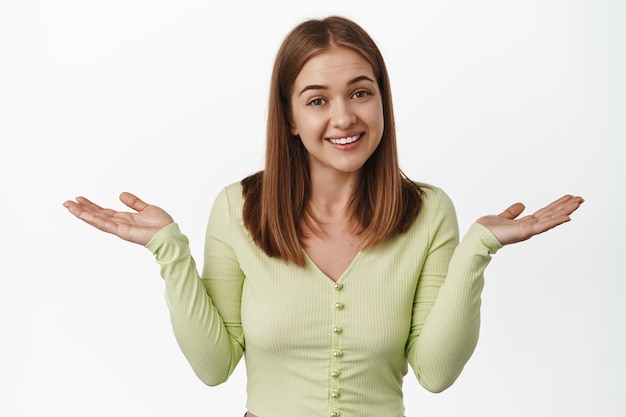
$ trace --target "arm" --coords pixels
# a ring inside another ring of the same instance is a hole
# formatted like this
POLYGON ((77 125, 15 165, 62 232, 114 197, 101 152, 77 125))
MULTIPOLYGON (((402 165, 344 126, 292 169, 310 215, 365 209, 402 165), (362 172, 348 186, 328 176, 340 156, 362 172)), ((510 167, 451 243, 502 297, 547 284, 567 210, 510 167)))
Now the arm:
POLYGON ((565 196, 533 214, 516 220, 525 207, 520 203, 514 204, 498 216, 483 216, 472 227, 457 246, 458 237, 456 217, 452 203, 445 194, 441 193, 441 197, 432 215, 431 230, 431 243, 418 285, 414 303, 412 327, 407 348, 407 356, 421 384, 430 391, 439 392, 449 387, 456 379, 474 351, 478 338, 480 322, 480 297, 484 283, 484 271, 494 253, 504 245, 519 242, 551 229, 569 220, 569 215, 578 208, 583 201, 581 197, 565 196))
POLYGON ((440 190, 436 196, 428 197, 437 199, 431 212, 427 213, 433 218, 430 222, 430 247, 419 280, 414 302, 412 325, 407 346, 407 357, 421 385, 433 392, 443 391, 455 381, 473 352, 478 339, 480 320, 480 296, 483 286, 483 273, 491 257, 502 245, 481 225, 473 225, 459 245, 457 220, 453 205, 448 196, 440 190))
POLYGON ((204 269, 212 276, 222 276, 224 285, 217 288, 205 288, 203 284, 210 281, 210 277, 202 281, 198 275, 195 263, 190 253, 188 240, 180 231, 169 214, 160 208, 146 203, 130 193, 121 193, 120 200, 135 212, 124 212, 103 208, 83 197, 79 197, 74 201, 67 201, 63 204, 71 213, 91 226, 131 242, 144 245, 155 254, 165 281, 166 295, 175 335, 181 348, 198 376, 208 385, 216 385, 226 380, 233 371, 243 352, 243 335, 240 324, 238 308, 241 296, 242 277, 229 245, 228 226, 229 216, 226 198, 217 198, 207 229, 207 258, 214 267, 204 269))
POLYGON ((229 208, 225 193, 223 191, 216 199, 208 222, 205 246, 205 266, 202 279, 198 274, 195 263, 190 254, 187 238, 181 234, 175 223, 162 230, 145 246, 155 254, 165 281, 165 293, 173 328, 178 344, 198 377, 206 384, 212 386, 224 382, 232 373, 243 354, 244 344, 240 316, 241 289, 243 284, 243 276, 229 242, 229 208))

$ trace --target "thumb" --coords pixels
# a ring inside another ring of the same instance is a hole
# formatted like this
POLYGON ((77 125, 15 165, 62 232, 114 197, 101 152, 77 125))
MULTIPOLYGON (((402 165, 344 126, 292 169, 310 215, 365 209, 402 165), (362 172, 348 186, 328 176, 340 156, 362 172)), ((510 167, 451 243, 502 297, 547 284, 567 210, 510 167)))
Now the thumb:
POLYGON ((520 215, 524 210, 525 208, 524 204, 523 204, 519 202, 510 206, 503 212, 498 216, 508 219, 514 219, 520 215))
POLYGON ((119 197, 120 201, 130 208, 138 212, 142 211, 150 205, 148 204, 133 194, 128 192, 122 192, 119 197))

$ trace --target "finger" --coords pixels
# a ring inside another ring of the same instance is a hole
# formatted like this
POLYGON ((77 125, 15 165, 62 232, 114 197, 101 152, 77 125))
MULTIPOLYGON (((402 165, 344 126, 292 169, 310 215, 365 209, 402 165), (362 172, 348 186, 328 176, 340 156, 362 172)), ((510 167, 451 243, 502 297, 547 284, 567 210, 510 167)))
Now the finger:
POLYGON ((525 207, 523 204, 518 202, 512 205, 499 215, 501 217, 508 219, 514 219, 517 217, 524 211, 525 207))
POLYGON ((110 233, 112 233, 116 230, 117 226, 114 222, 110 221, 110 216, 103 216, 99 215, 102 211, 86 209, 81 205, 68 200, 64 205, 70 213, 86 223, 100 230, 110 233))
POLYGON ((567 216, 579 208, 584 201, 581 197, 570 195, 566 195, 551 203, 547 206, 539 210, 533 214, 536 218, 549 217, 558 217, 567 216))
POLYGON ((84 213, 91 213, 92 215, 97 212, 102 212, 103 209, 87 200, 78 196, 75 201, 68 200, 63 204, 71 213, 77 217, 81 218, 84 213))
POLYGON ((76 202, 82 206, 100 210, 104 208, 94 203, 85 197, 79 196, 77 197, 76 198, 76 202))
POLYGON ((583 198, 579 196, 573 196, 565 202, 562 207, 562 211, 567 213, 568 215, 572 213, 578 209, 584 202, 583 198))
POLYGON ((534 228, 536 229, 535 234, 542 233, 551 229, 558 226, 571 221, 571 218, 568 213, 554 213, 551 215, 546 215, 542 217, 532 216, 536 221, 534 228))
POLYGON ((71 200, 68 200, 63 203, 63 205, 64 207, 69 210, 69 209, 75 205, 76 205, 76 202, 71 200))
POLYGON ((79 206, 75 201, 67 200, 63 205, 69 212, 79 218, 79 214, 82 210, 79 206))
POLYGON ((148 204, 133 194, 128 192, 124 192, 120 194, 120 200, 127 206, 138 212, 142 211, 150 205, 148 204))
POLYGON ((83 211, 88 212, 96 216, 111 216, 115 215, 118 211, 111 209, 102 207, 95 203, 84 197, 80 196, 76 197, 76 201, 79 208, 83 211))
POLYGON ((555 227, 568 222, 571 220, 570 215, 576 210, 577 210, 584 201, 584 199, 578 196, 566 195, 555 201, 544 208, 539 210, 531 216, 529 216, 534 222, 533 224, 534 234, 542 233, 555 227))
POLYGON ((568 202, 574 197, 570 195, 566 195, 552 202, 546 206, 537 211, 535 214, 551 211, 556 211, 560 210, 560 208, 568 203, 568 202))

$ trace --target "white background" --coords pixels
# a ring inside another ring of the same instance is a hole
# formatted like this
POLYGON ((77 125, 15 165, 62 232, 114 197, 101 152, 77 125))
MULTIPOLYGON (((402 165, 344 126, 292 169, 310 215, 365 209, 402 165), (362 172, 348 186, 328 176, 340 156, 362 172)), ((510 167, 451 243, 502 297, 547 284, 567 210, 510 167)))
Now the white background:
POLYGON ((83 194, 106 206, 121 208, 116 195, 126 189, 169 211, 188 235, 200 266, 204 231, 210 206, 220 188, 262 167, 269 72, 277 49, 287 31, 306 18, 338 14, 355 19, 375 38, 386 59, 392 80, 402 167, 414 179, 442 186, 456 203, 462 233, 480 215, 498 212, 519 199, 532 211, 565 193, 581 194, 587 201, 569 224, 498 253, 486 273, 481 341, 457 384, 441 394, 430 394, 419 386, 411 372, 405 380, 406 416, 625 416, 624 386, 626 341, 624 294, 624 141, 626 137, 626 3, 617 0, 441 1, 264 1, 214 2, 206 1, 3 0, 0 7, 0 416, 241 416, 246 406, 243 362, 228 382, 216 388, 205 387, 193 374, 173 339, 157 266, 147 250, 94 230, 66 213, 62 202, 83 194))

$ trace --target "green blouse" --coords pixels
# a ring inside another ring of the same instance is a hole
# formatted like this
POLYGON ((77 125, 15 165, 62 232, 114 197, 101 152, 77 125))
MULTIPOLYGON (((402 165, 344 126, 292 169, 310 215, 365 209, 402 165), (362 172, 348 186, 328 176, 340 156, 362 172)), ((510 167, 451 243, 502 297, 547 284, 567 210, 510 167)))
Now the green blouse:
POLYGON ((218 385, 228 378, 244 353, 247 375, 247 409, 259 417, 400 417, 404 416, 402 381, 410 364, 422 386, 433 392, 443 391, 456 380, 477 345, 480 321, 480 296, 483 286, 483 271, 501 245, 488 229, 474 223, 460 243, 456 216, 452 202, 443 191, 435 187, 425 188, 423 209, 409 230, 377 246, 360 252, 336 283, 323 274, 309 258, 304 268, 268 256, 255 245, 242 221, 243 198, 241 185, 237 183, 224 188, 216 199, 208 222, 203 273, 199 275, 186 238, 175 223, 164 228, 146 245, 160 264, 174 331, 179 345, 198 377, 208 385, 218 385))

